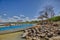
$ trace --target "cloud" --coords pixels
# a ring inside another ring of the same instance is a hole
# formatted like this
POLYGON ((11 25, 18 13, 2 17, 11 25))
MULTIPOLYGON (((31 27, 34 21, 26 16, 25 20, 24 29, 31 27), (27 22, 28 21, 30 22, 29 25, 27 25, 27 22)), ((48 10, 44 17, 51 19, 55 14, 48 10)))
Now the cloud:
POLYGON ((39 21, 41 19, 33 18, 35 19, 31 19, 31 21, 39 21))
POLYGON ((18 16, 13 16, 14 19, 20 19, 20 17, 18 16))
POLYGON ((25 22, 25 19, 20 17, 21 16, 14 16, 10 18, 9 16, 7 19, 3 19, 3 22, 17 22, 19 20, 24 20, 25 22))
MULTIPOLYGON (((1 17, 2 19, 1 18, 2 22, 17 22, 18 20, 22 20, 23 22, 28 21, 33 21, 38 20, 36 21, 40 20, 36 18, 39 16, 34 16, 35 18, 34 19, 30 19, 30 18, 23 15, 18 16, 8 17, 7 18, 7 19, 2 18, 0 15, 0 19, 1 17)), ((5 13, 4 15, 6 15, 5 13)))
POLYGON ((2 17, 3 16, 0 16, 0 20, 2 17))
POLYGON ((20 15, 20 17, 26 17, 24 15, 20 15))
POLYGON ((3 14, 5 16, 8 14, 3 14))
POLYGON ((30 17, 25 17, 25 20, 23 21, 38 21, 41 20, 36 18, 32 19, 28 18, 30 17))
POLYGON ((8 19, 3 18, 0 16, 0 20, 2 20, 2 22, 17 22, 17 21, 22 19, 18 16, 8 17, 6 18, 8 19))
POLYGON ((29 17, 25 17, 26 22, 27 21, 30 20, 29 17))
POLYGON ((13 18, 9 18, 5 21, 10 22, 17 22, 17 19, 16 19, 12 17, 13 18))
POLYGON ((56 16, 60 16, 60 14, 56 14, 58 15, 54 15, 56 16))
POLYGON ((40 16, 34 16, 34 18, 38 18, 40 16))

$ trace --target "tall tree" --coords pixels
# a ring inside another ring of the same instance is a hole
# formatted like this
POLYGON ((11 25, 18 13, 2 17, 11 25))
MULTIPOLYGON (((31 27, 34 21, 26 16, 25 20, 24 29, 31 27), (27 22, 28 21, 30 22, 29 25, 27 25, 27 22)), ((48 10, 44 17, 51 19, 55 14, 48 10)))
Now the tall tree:
POLYGON ((51 18, 55 15, 53 7, 49 5, 50 6, 46 6, 43 11, 41 11, 39 12, 40 16, 38 18, 42 19, 42 24, 43 22, 43 18, 51 18))

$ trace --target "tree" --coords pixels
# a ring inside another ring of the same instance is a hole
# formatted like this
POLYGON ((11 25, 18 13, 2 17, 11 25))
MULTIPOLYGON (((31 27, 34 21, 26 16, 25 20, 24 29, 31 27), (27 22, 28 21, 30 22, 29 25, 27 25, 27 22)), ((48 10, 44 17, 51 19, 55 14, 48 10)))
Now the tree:
POLYGON ((47 14, 48 18, 52 18, 55 14, 54 11, 54 7, 53 7, 50 5, 45 7, 45 12, 47 12, 48 16, 47 14))
POLYGON ((43 16, 44 11, 40 11, 39 14, 41 15, 37 18, 40 19, 41 19, 41 23, 43 24, 43 22, 44 14, 43 16))
POLYGON ((41 11, 39 12, 40 16, 37 18, 42 19, 42 24, 43 22, 44 17, 45 18, 49 19, 47 18, 52 18, 55 14, 52 6, 48 5, 50 6, 46 6, 43 11, 41 11))

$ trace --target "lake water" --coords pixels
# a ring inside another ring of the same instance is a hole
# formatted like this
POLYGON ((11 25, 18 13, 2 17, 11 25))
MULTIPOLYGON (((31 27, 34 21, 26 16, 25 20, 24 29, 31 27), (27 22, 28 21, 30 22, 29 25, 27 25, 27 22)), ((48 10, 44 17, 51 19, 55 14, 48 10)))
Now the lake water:
POLYGON ((1 27, 0 30, 1 31, 9 30, 14 29, 24 29, 28 27, 32 27, 34 25, 32 24, 24 24, 20 25, 12 26, 1 27))

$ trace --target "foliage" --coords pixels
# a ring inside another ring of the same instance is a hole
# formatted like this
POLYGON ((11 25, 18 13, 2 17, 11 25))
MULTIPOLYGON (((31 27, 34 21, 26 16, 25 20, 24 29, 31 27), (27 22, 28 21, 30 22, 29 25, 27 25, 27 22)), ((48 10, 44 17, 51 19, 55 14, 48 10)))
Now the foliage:
POLYGON ((53 17, 47 20, 49 20, 52 21, 50 20, 55 21, 60 21, 60 16, 57 16, 53 17))

